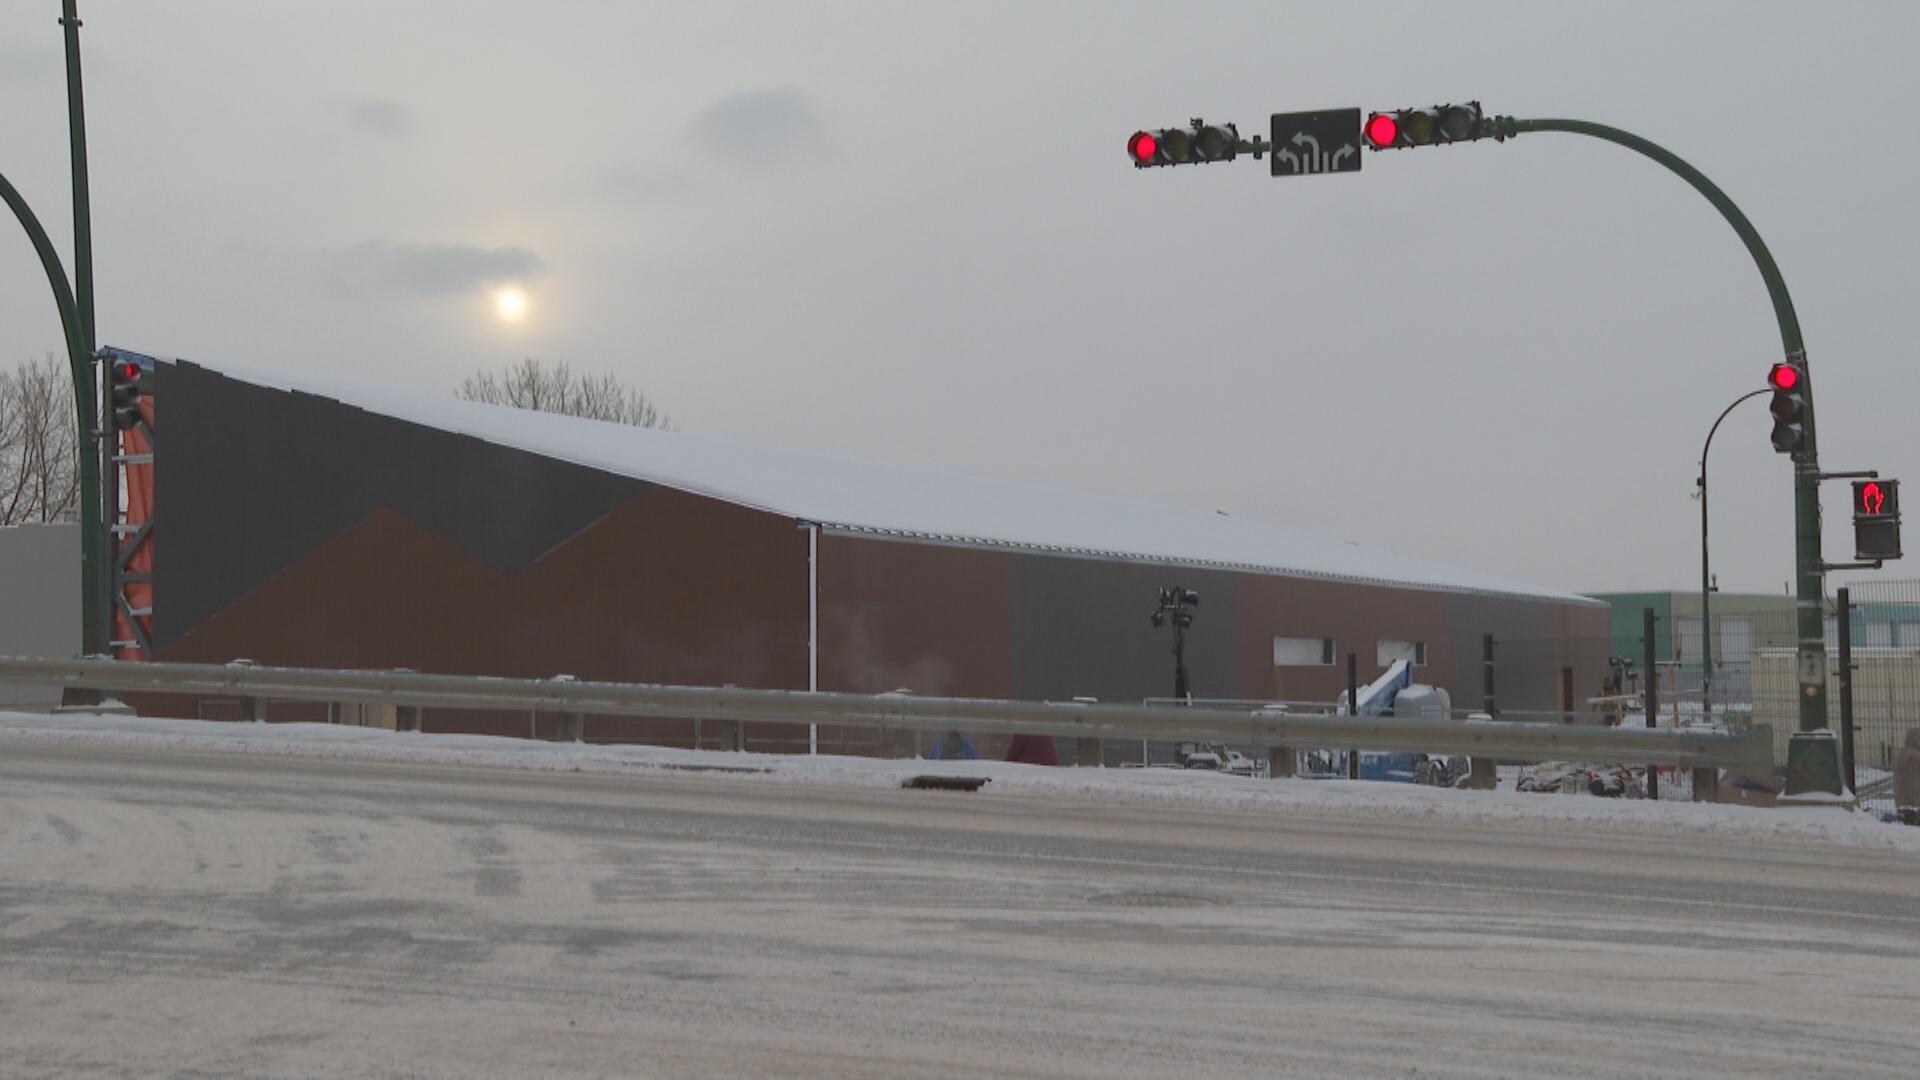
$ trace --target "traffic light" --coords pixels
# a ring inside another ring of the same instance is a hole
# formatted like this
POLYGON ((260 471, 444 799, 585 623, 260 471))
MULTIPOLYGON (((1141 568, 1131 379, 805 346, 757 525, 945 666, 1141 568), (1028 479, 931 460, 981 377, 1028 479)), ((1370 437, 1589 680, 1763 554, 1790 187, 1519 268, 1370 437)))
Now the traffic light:
POLYGON ((1491 134, 1483 123, 1483 113, 1479 102, 1436 106, 1430 109, 1408 109, 1371 113, 1362 128, 1367 145, 1374 150, 1432 145, 1475 140, 1491 134))
POLYGON ((140 363, 124 360, 114 360, 108 364, 110 388, 110 412, 112 429, 116 431, 131 429, 140 423, 139 407, 144 393, 142 385, 144 370, 140 363))
POLYGON ((1774 421, 1771 437, 1773 447, 1780 453, 1798 454, 1805 450, 1808 378, 1804 362, 1790 360, 1775 363, 1768 372, 1767 381, 1774 393, 1770 408, 1774 421))
POLYGON ((1901 558, 1899 527, 1898 480, 1869 479, 1854 481, 1852 503, 1856 558, 1863 561, 1901 558))
POLYGON ((1137 168, 1168 165, 1197 164, 1233 160, 1241 147, 1236 124, 1210 125, 1195 117, 1188 129, 1140 130, 1128 139, 1127 153, 1137 168))

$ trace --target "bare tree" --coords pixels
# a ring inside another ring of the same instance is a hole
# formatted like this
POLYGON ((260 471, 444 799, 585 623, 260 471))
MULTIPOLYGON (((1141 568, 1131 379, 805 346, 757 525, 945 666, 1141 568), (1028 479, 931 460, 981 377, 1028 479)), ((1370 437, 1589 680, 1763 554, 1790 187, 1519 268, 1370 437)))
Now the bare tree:
POLYGON ((611 374, 590 375, 574 372, 565 361, 549 366, 528 357, 498 373, 482 371, 466 378, 457 392, 460 399, 653 428, 674 429, 669 420, 642 391, 621 383, 611 374))
POLYGON ((67 364, 49 354, 43 360, 24 362, 9 371, 0 371, 0 526, 77 520, 79 507, 79 451, 70 373, 67 364))

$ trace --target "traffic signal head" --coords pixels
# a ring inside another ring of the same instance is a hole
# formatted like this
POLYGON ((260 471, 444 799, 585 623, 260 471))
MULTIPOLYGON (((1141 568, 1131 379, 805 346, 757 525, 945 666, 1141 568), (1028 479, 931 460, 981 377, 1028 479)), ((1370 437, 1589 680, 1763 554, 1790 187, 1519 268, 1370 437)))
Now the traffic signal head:
POLYGON ((1770 410, 1774 418, 1771 442, 1777 452, 1795 454, 1803 452, 1806 446, 1807 374, 1803 361, 1791 360, 1773 364, 1766 379, 1774 392, 1770 410))
POLYGON ((123 360, 116 360, 109 363, 109 392, 111 424, 114 431, 130 429, 140 423, 139 406, 144 393, 142 385, 144 370, 139 363, 123 360))
POLYGON ((1128 155, 1137 168, 1156 166, 1205 163, 1233 160, 1239 151, 1240 143, 1236 124, 1208 125, 1196 117, 1188 129, 1168 129, 1140 130, 1130 137, 1127 144, 1128 155))
POLYGON ((1375 150, 1431 145, 1474 140, 1485 136, 1482 108, 1478 102, 1437 106, 1430 109, 1410 109, 1371 113, 1363 126, 1363 134, 1369 147, 1375 150))
POLYGON ((1863 560, 1883 560, 1901 557, 1899 529, 1898 480, 1869 479, 1854 481, 1852 504, 1856 558, 1863 560))

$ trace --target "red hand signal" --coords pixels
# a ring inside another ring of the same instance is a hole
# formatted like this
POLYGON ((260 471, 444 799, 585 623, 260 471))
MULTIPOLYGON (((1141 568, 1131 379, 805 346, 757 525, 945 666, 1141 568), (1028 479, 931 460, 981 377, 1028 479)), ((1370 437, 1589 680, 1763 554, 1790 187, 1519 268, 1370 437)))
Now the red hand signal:
POLYGON ((1886 501, 1886 493, 1880 484, 1876 482, 1870 482, 1862 487, 1860 491, 1860 506, 1861 512, 1870 515, 1877 515, 1883 512, 1886 501))

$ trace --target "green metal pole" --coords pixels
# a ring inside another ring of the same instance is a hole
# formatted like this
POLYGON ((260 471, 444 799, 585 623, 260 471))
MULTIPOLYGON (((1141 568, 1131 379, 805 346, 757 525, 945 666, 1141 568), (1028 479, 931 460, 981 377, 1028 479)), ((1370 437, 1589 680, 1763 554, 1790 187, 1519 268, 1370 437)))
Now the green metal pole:
POLYGON ((103 552, 101 515, 97 512, 98 474, 93 435, 95 391, 91 352, 86 343, 75 301, 57 253, 40 222, 11 183, 0 174, 0 194, 28 234, 40 258, 58 308, 67 345, 74 384, 82 486, 82 609, 83 651, 89 654, 104 653, 103 642, 98 640, 100 597, 97 557, 103 552))
POLYGON ((97 410, 92 361, 97 342, 94 312, 93 265, 91 246, 90 203, 79 37, 81 22, 77 15, 76 0, 62 0, 68 98, 74 232, 74 304, 83 351, 74 361, 76 396, 81 399, 81 487, 83 603, 87 606, 83 624, 84 650, 89 654, 105 655, 110 651, 112 616, 110 548, 105 523, 113 518, 117 505, 110 505, 102 490, 103 474, 111 469, 112 446, 106 441, 97 439, 93 417, 97 410))
MULTIPOLYGON (((1823 618, 1824 590, 1816 432, 1810 373, 1806 388, 1805 451, 1795 456, 1794 493, 1798 654, 1800 667, 1799 728, 1802 733, 1828 727, 1825 642, 1823 618)), ((1501 140, 1526 132, 1560 132, 1586 135, 1627 147, 1667 167, 1707 198, 1735 230, 1756 263, 1771 297, 1786 359, 1806 362, 1804 344, 1792 302, 1774 259, 1748 219, 1714 183, 1683 160, 1658 145, 1623 130, 1587 121, 1498 117, 1491 121, 1491 136, 1501 140)), ((1795 793, 1793 753, 1789 755, 1788 794, 1795 793)))

